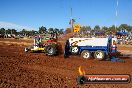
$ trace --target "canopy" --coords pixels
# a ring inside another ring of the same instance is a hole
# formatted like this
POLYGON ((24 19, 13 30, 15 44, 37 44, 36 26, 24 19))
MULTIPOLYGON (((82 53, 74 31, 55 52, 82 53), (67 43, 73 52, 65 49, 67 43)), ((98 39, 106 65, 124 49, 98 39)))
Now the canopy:
POLYGON ((95 32, 95 35, 105 35, 105 32, 103 31, 99 31, 95 32))
POLYGON ((117 32, 116 31, 116 35, 128 35, 128 31, 125 29, 123 29, 117 32))

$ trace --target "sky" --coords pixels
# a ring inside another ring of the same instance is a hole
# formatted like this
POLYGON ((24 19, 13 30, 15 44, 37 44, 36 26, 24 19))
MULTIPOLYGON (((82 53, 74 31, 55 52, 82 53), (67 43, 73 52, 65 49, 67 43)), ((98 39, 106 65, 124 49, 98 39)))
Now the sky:
POLYGON ((47 28, 57 28, 61 29, 61 28, 65 29, 68 27, 70 27, 69 22, 71 18, 74 18, 75 19, 77 24, 81 24, 81 26, 89 26, 94 27, 95 25, 106 26, 116 25, 125 24, 132 25, 132 0, 118 0, 118 8, 117 5, 117 0, 0 0, 0 26, 4 26, 5 27, 10 25, 11 26, 16 26, 22 28, 26 28, 38 30, 40 28, 38 27, 44 26, 47 28), (116 8, 118 13, 116 17, 116 8), (72 16, 71 13, 71 7, 72 9, 72 16))

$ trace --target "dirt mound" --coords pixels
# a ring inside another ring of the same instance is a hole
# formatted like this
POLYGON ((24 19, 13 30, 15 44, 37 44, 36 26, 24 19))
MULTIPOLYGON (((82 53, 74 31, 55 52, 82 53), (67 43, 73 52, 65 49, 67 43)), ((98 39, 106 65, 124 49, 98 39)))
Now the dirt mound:
POLYGON ((71 33, 67 33, 69 34, 63 34, 59 36, 58 37, 59 40, 61 41, 65 41, 71 37, 73 37, 73 34, 71 33))

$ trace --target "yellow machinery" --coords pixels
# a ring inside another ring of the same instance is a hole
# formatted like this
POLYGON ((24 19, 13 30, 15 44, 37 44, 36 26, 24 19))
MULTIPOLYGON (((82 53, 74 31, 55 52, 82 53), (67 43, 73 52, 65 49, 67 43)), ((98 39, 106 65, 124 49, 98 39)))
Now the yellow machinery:
POLYGON ((58 47, 59 45, 57 41, 57 36, 56 38, 57 34, 52 34, 50 39, 49 37, 45 43, 42 42, 42 38, 40 36, 36 36, 34 39, 34 44, 32 46, 25 48, 25 52, 31 51, 32 52, 39 52, 37 51, 43 52, 47 55, 56 55, 58 52, 58 47))

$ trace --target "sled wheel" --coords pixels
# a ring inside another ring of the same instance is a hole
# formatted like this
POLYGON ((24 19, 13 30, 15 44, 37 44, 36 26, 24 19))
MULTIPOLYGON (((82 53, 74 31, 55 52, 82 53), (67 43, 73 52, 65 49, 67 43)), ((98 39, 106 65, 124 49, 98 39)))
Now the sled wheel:
POLYGON ((85 59, 90 59, 91 55, 91 53, 87 50, 83 50, 81 54, 81 57, 85 59))
POLYGON ((99 50, 94 53, 94 58, 98 60, 103 60, 105 55, 103 51, 99 50))
POLYGON ((72 46, 74 47, 71 47, 71 53, 74 54, 78 54, 79 50, 80 49, 76 46, 72 46))

